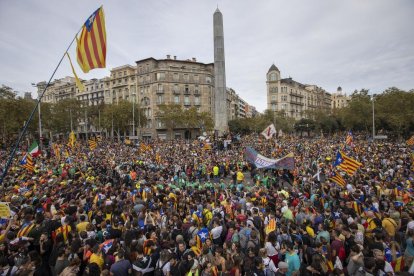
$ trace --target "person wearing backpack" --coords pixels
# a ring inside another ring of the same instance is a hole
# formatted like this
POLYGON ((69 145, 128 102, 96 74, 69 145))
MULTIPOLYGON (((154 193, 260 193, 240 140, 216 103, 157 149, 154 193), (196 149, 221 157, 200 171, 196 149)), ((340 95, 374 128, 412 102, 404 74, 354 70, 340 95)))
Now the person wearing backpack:
POLYGON ((159 260, 157 261, 154 272, 154 276, 170 276, 170 252, 167 250, 165 249, 161 251, 159 260))
POLYGON ((263 271, 265 276, 274 276, 277 271, 277 269, 272 259, 270 259, 267 255, 267 251, 265 248, 261 248, 259 251, 259 255, 262 259, 263 265, 263 271))
POLYGON ((336 257, 338 257, 342 263, 343 264, 346 259, 346 254, 344 244, 342 240, 338 237, 342 234, 341 233, 339 230, 336 229, 332 230, 332 236, 333 240, 331 243, 331 254, 330 258, 333 264, 334 263, 336 262, 336 257))
POLYGON ((257 231, 256 230, 252 230, 250 237, 247 243, 247 249, 248 249, 252 248, 256 253, 256 254, 258 253, 260 248, 261 248, 260 245, 259 235, 257 231))

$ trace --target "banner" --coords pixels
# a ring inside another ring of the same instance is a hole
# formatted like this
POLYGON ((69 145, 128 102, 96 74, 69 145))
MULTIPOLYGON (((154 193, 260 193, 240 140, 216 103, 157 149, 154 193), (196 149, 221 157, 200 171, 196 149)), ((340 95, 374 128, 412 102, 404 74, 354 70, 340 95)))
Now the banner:
POLYGON ((5 202, 0 202, 0 218, 3 219, 9 219, 11 216, 10 208, 9 207, 9 203, 5 202))
POLYGON ((250 147, 246 147, 245 153, 245 157, 247 161, 253 164, 258 168, 284 169, 293 170, 294 168, 294 157, 293 153, 289 153, 289 154, 279 159, 271 159, 264 156, 260 154, 252 148, 250 147))

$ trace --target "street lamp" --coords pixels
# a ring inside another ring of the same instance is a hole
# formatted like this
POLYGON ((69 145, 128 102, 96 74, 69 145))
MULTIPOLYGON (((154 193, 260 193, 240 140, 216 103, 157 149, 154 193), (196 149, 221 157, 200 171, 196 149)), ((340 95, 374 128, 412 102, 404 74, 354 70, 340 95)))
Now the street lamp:
POLYGON ((136 94, 134 93, 132 94, 133 98, 133 102, 132 115, 133 121, 132 136, 135 136, 135 96, 136 94))
POLYGON ((372 97, 372 137, 374 143, 375 137, 375 110, 374 103, 376 94, 373 94, 372 97))

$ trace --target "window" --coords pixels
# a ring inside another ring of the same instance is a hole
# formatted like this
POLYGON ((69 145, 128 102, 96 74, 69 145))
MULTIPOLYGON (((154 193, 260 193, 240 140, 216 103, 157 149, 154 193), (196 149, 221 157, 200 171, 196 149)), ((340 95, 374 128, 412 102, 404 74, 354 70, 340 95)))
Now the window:
POLYGON ((184 104, 186 105, 190 105, 190 103, 189 96, 185 96, 184 99, 184 104))
POLYGON ((174 81, 179 81, 179 77, 178 73, 174 73, 173 78, 174 81))
POLYGON ((211 83, 211 77, 206 77, 206 83, 209 84, 211 83))
POLYGON ((281 99, 284 103, 285 102, 287 101, 287 96, 285 95, 286 96, 282 96, 281 99))
POLYGON ((194 97, 195 105, 200 105, 201 104, 200 99, 200 97, 194 97))
POLYGON ((174 104, 179 104, 180 102, 180 97, 176 95, 175 97, 174 95, 174 104))
POLYGON ((270 76, 270 81, 276 81, 277 80, 277 76, 276 73, 272 73, 270 76))
POLYGON ((189 89, 188 85, 185 85, 184 93, 187 94, 191 93, 189 91, 189 89))
POLYGON ((179 93, 179 89, 178 84, 174 84, 173 91, 175 93, 179 93))
POLYGON ((194 75, 194 82, 198 83, 199 81, 199 76, 198 75, 194 75))
POLYGON ((189 75, 188 74, 184 74, 184 81, 187 82, 189 81, 189 75))
POLYGON ((158 95, 157 98, 157 104, 163 104, 164 101, 163 96, 164 95, 158 95))
POLYGON ((272 95, 271 99, 272 101, 276 101, 277 100, 277 96, 276 95, 272 95))
POLYGON ((156 73, 156 77, 158 81, 162 81, 165 80, 165 73, 156 73))
POLYGON ((158 93, 162 93, 163 91, 163 85, 162 84, 158 84, 158 85, 157 89, 158 93))
POLYGON ((195 85, 194 94, 199 94, 199 86, 197 85, 195 85))

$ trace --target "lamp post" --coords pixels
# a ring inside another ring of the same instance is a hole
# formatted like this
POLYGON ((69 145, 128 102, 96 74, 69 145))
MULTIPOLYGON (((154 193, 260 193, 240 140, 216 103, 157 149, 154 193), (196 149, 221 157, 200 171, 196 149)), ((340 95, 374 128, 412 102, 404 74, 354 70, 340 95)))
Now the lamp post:
POLYGON ((375 137, 375 106, 374 101, 375 103, 375 98, 376 94, 373 94, 372 97, 372 138, 374 143, 375 137))
POLYGON ((132 125, 132 136, 135 136, 135 95, 137 94, 133 93, 132 96, 133 96, 133 100, 132 117, 133 120, 132 125))

